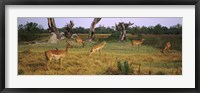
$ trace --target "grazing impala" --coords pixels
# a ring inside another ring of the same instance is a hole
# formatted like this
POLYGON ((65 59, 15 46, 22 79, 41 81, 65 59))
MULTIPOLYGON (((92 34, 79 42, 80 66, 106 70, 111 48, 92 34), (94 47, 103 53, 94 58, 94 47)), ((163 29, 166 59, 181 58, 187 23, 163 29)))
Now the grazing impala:
POLYGON ((49 69, 49 64, 53 58, 54 59, 59 60, 59 63, 62 68, 62 59, 66 56, 68 52, 68 48, 72 48, 72 47, 67 41, 66 49, 65 50, 61 50, 55 49, 57 50, 51 50, 45 51, 45 56, 47 60, 46 67, 48 71, 49 69))
POLYGON ((161 50, 162 54, 163 53, 166 51, 170 50, 171 44, 170 42, 166 42, 165 45, 164 49, 161 50))
POLYGON ((106 43, 107 42, 102 42, 102 43, 95 45, 91 48, 89 56, 90 56, 97 51, 99 51, 99 55, 100 53, 101 55, 100 50, 105 47, 106 43))
POLYGON ((140 39, 142 40, 133 40, 131 41, 132 47, 134 45, 138 45, 138 50, 139 48, 145 39, 140 39))

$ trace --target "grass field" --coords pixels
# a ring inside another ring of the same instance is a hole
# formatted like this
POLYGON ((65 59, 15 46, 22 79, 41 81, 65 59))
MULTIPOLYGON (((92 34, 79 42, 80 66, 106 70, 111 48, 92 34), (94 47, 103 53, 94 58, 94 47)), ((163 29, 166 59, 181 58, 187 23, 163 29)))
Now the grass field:
MULTIPOLYGON (((106 46, 101 50, 101 56, 98 52, 93 55, 88 57, 89 52, 93 44, 87 42, 86 45, 83 49, 80 44, 78 44, 72 40, 69 40, 69 43, 75 48, 71 48, 63 61, 63 65, 64 69, 61 69, 58 61, 54 60, 50 63, 50 70, 45 70, 46 59, 43 53, 47 50, 54 50, 56 47, 61 50, 64 50, 66 45, 65 40, 60 41, 58 44, 33 44, 31 45, 19 43, 18 50, 18 74, 21 75, 123 75, 124 73, 119 68, 119 62, 124 63, 125 61, 128 62, 128 73, 125 74, 134 75, 150 75, 148 74, 155 75, 182 75, 182 37, 174 35, 160 35, 156 36, 151 35, 147 36, 144 36, 145 40, 140 49, 138 50, 137 46, 131 47, 129 39, 125 42, 121 43, 116 42, 108 41, 106 46), (170 41, 172 44, 172 50, 169 51, 169 53, 162 54, 160 51, 164 46, 163 45, 166 41, 170 41), (139 68, 140 65, 140 70, 139 68)), ((106 34, 106 36, 100 35, 97 38, 108 37, 106 34)), ((40 39, 40 41, 45 41, 44 39, 40 39)), ((79 36, 84 37, 84 34, 79 36)))

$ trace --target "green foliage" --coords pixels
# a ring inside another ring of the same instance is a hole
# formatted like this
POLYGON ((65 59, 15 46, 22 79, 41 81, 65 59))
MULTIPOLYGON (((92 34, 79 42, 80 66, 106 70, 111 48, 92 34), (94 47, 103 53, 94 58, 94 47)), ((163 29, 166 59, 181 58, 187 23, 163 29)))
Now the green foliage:
POLYGON ((117 61, 117 66, 119 71, 122 71, 122 67, 121 69, 122 65, 120 61, 117 61))
POLYGON ((123 74, 128 75, 130 71, 130 70, 129 66, 128 61, 125 61, 121 63, 120 61, 117 61, 117 66, 119 71, 123 74))
POLYGON ((142 34, 138 34, 138 39, 142 39, 143 38, 142 34))
MULTIPOLYGON (((95 28, 95 33, 98 34, 110 34, 115 32, 115 30, 114 29, 109 27, 100 26, 95 28)), ((89 28, 80 27, 77 27, 73 28, 73 33, 86 34, 90 33, 89 32, 89 28)), ((65 28, 58 28, 60 32, 61 30, 61 32, 65 31, 65 28)))
POLYGON ((89 33, 89 29, 86 29, 82 27, 75 27, 77 28, 73 28, 73 33, 75 33, 88 34, 89 33))
MULTIPOLYGON (((140 39, 145 38, 141 35, 144 34, 157 34, 155 35, 162 34, 173 34, 178 35, 182 34, 182 26, 179 24, 178 24, 174 26, 170 26, 172 27, 168 28, 159 24, 155 25, 157 26, 150 26, 148 27, 144 26, 140 27, 138 26, 130 27, 127 29, 127 33, 132 33, 130 34, 136 35, 134 34, 138 35, 137 39, 140 39)), ((101 29, 98 28, 96 32, 97 34, 98 32, 98 31, 102 33, 111 33, 111 37, 110 35, 107 40, 113 41, 117 41, 119 39, 120 33, 119 31, 113 30, 113 28, 108 28, 102 27, 102 30, 103 28, 105 32, 101 32, 101 29), (106 30, 109 29, 108 31, 106 30)), ((128 39, 127 37, 126 40, 128 39)))
POLYGON ((36 34, 40 33, 44 31, 46 31, 41 27, 43 26, 36 24, 38 23, 30 22, 31 23, 26 22, 28 23, 24 25, 20 24, 18 27, 18 40, 21 41, 31 41, 36 39, 40 36, 36 35, 36 34))
POLYGON ((117 31, 116 31, 110 35, 107 39, 107 42, 109 40, 113 41, 117 41, 119 39, 120 33, 117 31))
POLYGON ((95 33, 98 34, 111 34, 116 32, 117 31, 112 28, 108 27, 100 26, 101 27, 96 27, 95 29, 95 33))
POLYGON ((127 33, 132 33, 133 35, 136 34, 174 34, 179 35, 177 34, 182 34, 182 25, 180 24, 175 25, 168 28, 168 27, 163 26, 159 24, 155 25, 157 26, 151 26, 147 27, 145 26, 139 27, 140 26, 129 27, 131 28, 127 29, 127 33))
POLYGON ((125 73, 126 76, 129 72, 129 66, 128 61, 125 61, 124 64, 124 72, 122 73, 125 73))
MULTIPOLYGON (((118 31, 116 31, 112 33, 109 37, 104 40, 108 41, 115 42, 119 40, 120 32, 118 31)), ((129 38, 127 37, 126 36, 125 41, 129 41, 129 38)))
POLYGON ((164 36, 156 37, 157 38, 153 37, 147 37, 149 38, 145 37, 145 42, 144 40, 143 45, 150 46, 152 47, 161 49, 164 48, 165 43, 167 42, 171 42, 171 49, 173 49, 181 51, 182 49, 182 37, 180 36, 163 35, 164 36))

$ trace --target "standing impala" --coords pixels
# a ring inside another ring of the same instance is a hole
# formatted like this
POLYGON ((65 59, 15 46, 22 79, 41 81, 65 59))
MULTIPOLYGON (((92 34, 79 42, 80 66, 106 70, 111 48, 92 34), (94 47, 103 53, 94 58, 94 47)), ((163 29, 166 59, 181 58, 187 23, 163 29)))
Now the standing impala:
POLYGON ((145 39, 140 39, 142 40, 133 40, 131 41, 132 47, 134 45, 138 45, 138 51, 139 49, 139 48, 145 39))
POLYGON ((65 50, 57 50, 59 49, 55 50, 51 50, 45 51, 45 56, 47 60, 46 67, 48 71, 49 69, 49 64, 53 58, 54 59, 59 60, 59 63, 62 68, 62 59, 67 55, 68 51, 69 48, 73 48, 72 47, 66 40, 67 43, 66 48, 65 50))

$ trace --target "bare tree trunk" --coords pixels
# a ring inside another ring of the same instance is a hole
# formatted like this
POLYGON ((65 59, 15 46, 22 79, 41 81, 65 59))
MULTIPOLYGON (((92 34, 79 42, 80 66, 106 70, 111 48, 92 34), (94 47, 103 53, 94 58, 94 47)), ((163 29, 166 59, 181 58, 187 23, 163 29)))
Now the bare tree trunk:
POLYGON ((132 25, 134 24, 129 22, 129 23, 120 22, 117 26, 117 24, 115 24, 116 28, 116 30, 120 31, 119 42, 121 42, 125 40, 126 38, 126 29, 131 25, 132 25))
POLYGON ((125 32, 126 33, 125 27, 123 22, 121 25, 122 30, 121 28, 121 35, 120 42, 123 41, 124 41, 124 39, 126 36, 125 32))
POLYGON ((60 35, 58 29, 57 31, 56 25, 54 19, 55 18, 48 18, 47 17, 48 21, 49 32, 52 33, 52 32, 56 34, 58 40, 59 38, 60 40, 60 35))
POLYGON ((94 18, 93 22, 91 24, 89 31, 89 40, 91 43, 94 38, 95 32, 95 25, 102 19, 100 18, 94 18))
POLYGON ((119 42, 123 41, 125 36, 127 36, 125 34, 126 30, 125 29, 124 22, 120 22, 117 26, 116 24, 116 28, 119 32, 120 30, 119 42))
POLYGON ((72 34, 72 29, 74 25, 73 20, 72 22, 71 19, 69 24, 67 24, 66 28, 65 35, 67 38, 71 38, 72 34))

